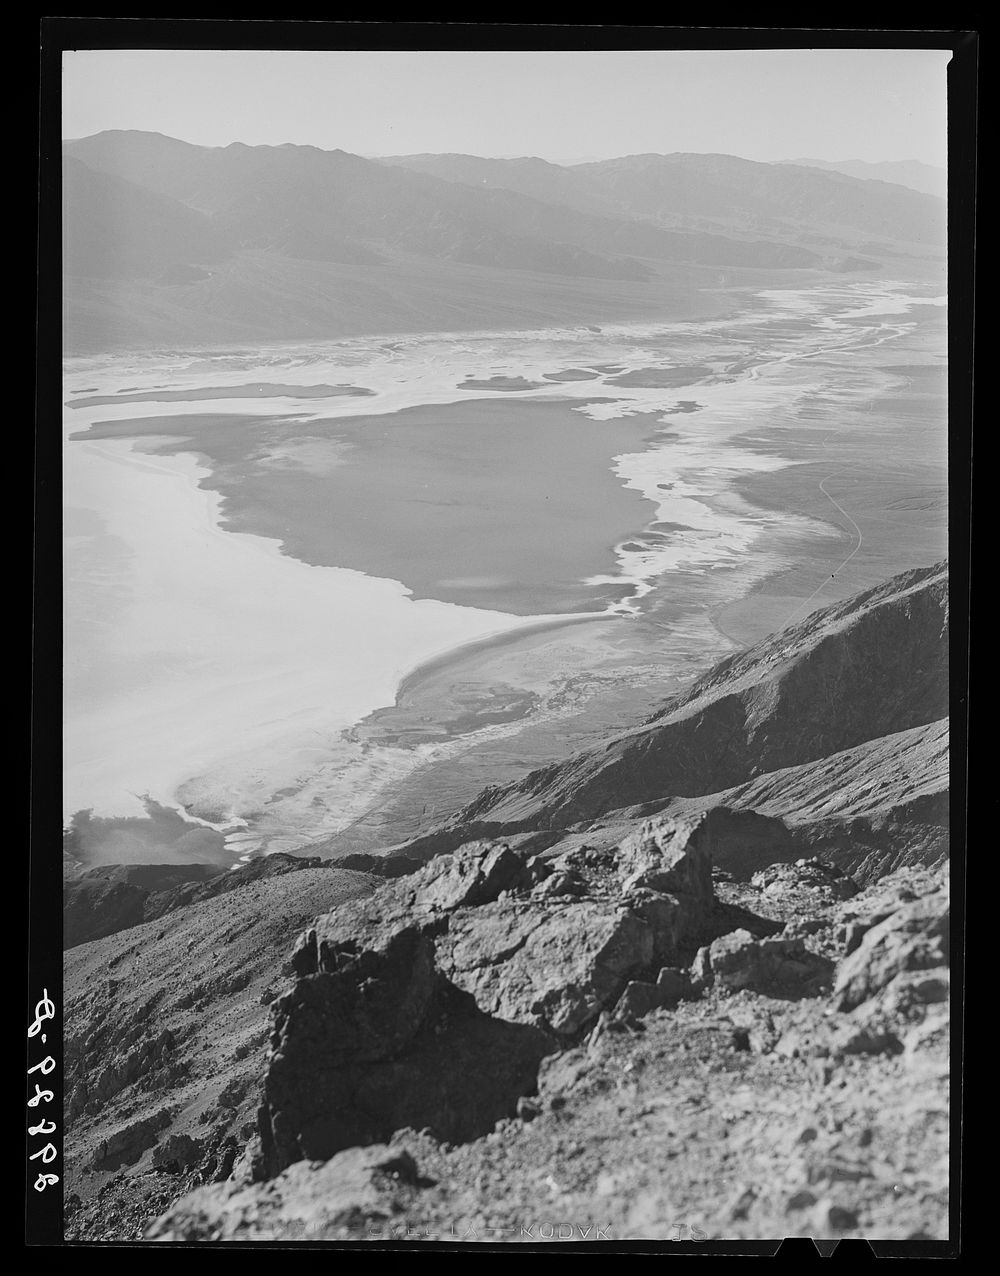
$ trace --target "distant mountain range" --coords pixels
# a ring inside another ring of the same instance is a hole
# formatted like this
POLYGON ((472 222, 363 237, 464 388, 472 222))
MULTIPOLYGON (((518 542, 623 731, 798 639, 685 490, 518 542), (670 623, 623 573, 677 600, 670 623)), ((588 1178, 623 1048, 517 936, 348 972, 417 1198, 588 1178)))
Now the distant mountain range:
POLYGON ((888 182, 904 186, 920 192, 933 195, 943 199, 947 196, 947 169, 912 160, 874 162, 858 160, 846 160, 833 162, 811 158, 799 158, 786 162, 789 164, 839 172, 856 178, 888 182))
POLYGON ((235 340, 486 325, 493 297, 499 323, 537 321, 595 302, 614 283, 621 307, 638 307, 646 285, 667 282, 697 286, 706 270, 874 269, 870 255, 901 245, 920 253, 944 244, 944 202, 904 188, 791 165, 766 165, 720 155, 643 155, 565 167, 534 159, 495 160, 463 155, 421 155, 378 160, 298 145, 201 147, 154 133, 110 131, 64 144, 64 258, 67 347, 73 349, 162 341, 235 340))

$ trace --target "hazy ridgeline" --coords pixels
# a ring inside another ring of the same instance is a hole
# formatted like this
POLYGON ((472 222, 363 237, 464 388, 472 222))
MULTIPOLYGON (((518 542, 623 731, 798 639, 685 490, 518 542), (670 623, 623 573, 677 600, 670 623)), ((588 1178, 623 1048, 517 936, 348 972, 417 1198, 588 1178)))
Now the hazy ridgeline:
POLYGON ((156 134, 117 131, 69 142, 64 147, 66 338, 68 352, 164 344, 179 346, 419 331, 540 326, 557 322, 603 322, 630 316, 692 316, 711 304, 697 289, 763 282, 761 272, 800 270, 875 271, 904 252, 924 260, 944 251, 945 201, 898 185, 808 167, 756 163, 724 155, 641 155, 564 168, 538 159, 500 160, 454 155, 372 160, 304 145, 200 147, 156 134))

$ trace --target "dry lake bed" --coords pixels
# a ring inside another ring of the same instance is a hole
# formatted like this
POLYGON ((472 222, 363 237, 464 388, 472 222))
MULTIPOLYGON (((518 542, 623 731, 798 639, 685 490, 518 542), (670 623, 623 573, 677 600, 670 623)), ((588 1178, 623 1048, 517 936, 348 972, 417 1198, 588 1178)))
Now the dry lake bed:
POLYGON ((741 294, 726 318, 503 333, 374 337, 306 346, 68 359, 65 371, 65 816, 84 828, 88 860, 238 858, 317 843, 346 850, 401 840, 492 782, 569 753, 610 727, 645 717, 656 702, 720 656, 817 607, 947 553, 947 308, 934 288, 889 279, 741 294))

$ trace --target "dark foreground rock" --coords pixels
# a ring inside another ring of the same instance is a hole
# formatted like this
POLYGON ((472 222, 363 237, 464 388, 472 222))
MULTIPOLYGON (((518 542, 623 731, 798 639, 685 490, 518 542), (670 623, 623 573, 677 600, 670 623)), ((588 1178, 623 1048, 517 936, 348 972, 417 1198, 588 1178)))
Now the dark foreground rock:
MULTIPOLYGON (((617 1003, 575 1036, 551 1037, 547 1054, 536 1064, 532 1091, 478 1137, 457 1143, 414 1123, 318 1161, 300 1159, 264 1182, 235 1181, 198 1189, 150 1226, 149 1240, 409 1240, 517 1241, 656 1238, 679 1239, 802 1236, 944 1237, 947 1229, 948 1115, 947 967, 902 969, 885 984, 880 934, 896 934, 903 968, 946 909, 946 876, 907 871, 866 891, 852 894, 850 882, 807 862, 796 867, 801 886, 819 878, 830 896, 812 915, 818 924, 805 939, 756 938, 747 932, 729 932, 704 947, 711 961, 660 970, 663 997, 644 1006, 637 991, 657 983, 632 979, 617 1003), (850 1010, 839 1009, 836 988, 851 987, 867 971, 866 1000, 850 1010), (865 937, 847 954, 854 926, 863 927, 865 937), (787 1048, 793 1034, 804 1049, 787 1048)), ((480 848, 442 869, 442 880, 474 880, 483 888, 487 850, 480 848)), ((491 910, 499 900, 456 905, 444 929, 440 912, 430 908, 432 942, 439 947, 464 914, 491 910)), ((796 886, 784 870, 745 887, 745 907, 763 901, 768 882, 796 886)), ((796 921, 787 891, 771 894, 772 921, 787 926, 796 921)), ((537 909, 529 890, 514 883, 506 898, 537 909)), ((337 925, 328 917, 322 927, 330 963, 337 925)), ((566 895, 565 910, 586 909, 586 897, 566 895)), ((390 924, 394 906, 388 897, 378 925, 390 924)), ((445 889, 427 878, 425 902, 445 889)), ((404 1048, 397 1085, 414 1057, 404 1048)), ((588 891, 607 878, 596 869, 588 891)), ((319 975, 301 977, 299 991, 319 975)))
POLYGON ((648 821, 611 856, 594 860, 578 854, 551 865, 500 844, 474 843, 323 917, 302 937, 292 960, 298 981, 274 1006, 274 1024, 260 1120, 263 1171, 271 1176, 301 1158, 324 1159, 353 1144, 383 1141, 400 1127, 428 1128, 449 1142, 473 1139, 516 1110, 517 1101, 534 1088, 540 1059, 579 1035, 618 1000, 629 982, 689 953, 721 919, 716 915, 711 875, 711 818, 648 821))

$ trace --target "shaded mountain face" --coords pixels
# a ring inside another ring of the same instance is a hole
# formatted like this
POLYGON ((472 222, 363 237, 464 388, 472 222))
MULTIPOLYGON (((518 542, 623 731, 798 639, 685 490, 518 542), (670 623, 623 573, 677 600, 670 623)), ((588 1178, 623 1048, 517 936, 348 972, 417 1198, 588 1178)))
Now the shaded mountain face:
MULTIPOLYGON (((947 789, 947 746, 943 726, 915 742, 908 733, 948 717, 948 589, 945 563, 901 574, 865 593, 825 609, 718 664, 681 694, 670 699, 644 724, 562 762, 536 770, 513 784, 491 787, 439 829, 403 847, 403 854, 418 858, 448 850, 471 838, 543 833, 548 847, 562 830, 587 827, 617 811, 621 821, 676 800, 721 795, 718 800, 776 815, 795 807, 801 823, 838 815, 838 805, 820 801, 832 785, 856 784, 857 800, 841 802, 843 820, 911 819, 943 829, 947 819, 939 796, 947 789), (872 806, 861 799, 882 776, 885 800, 872 806), (775 800, 760 777, 782 773, 775 800), (908 784, 915 767, 914 750, 919 757, 920 785, 908 784), (909 798, 921 798, 915 811, 903 810, 909 798)), ((856 867, 875 847, 867 844, 852 863, 856 867)))
POLYGON ((67 144, 65 153, 106 175, 142 185, 207 217, 231 250, 266 248, 297 258, 374 265, 386 249, 470 264, 604 278, 643 279, 651 273, 647 266, 602 255, 621 251, 614 242, 614 230, 507 192, 471 192, 462 187, 385 167, 346 153, 301 146, 251 147, 237 143, 225 148, 188 147, 154 134, 109 133, 67 144))
POLYGON ((68 155, 63 163, 63 242, 64 268, 66 275, 121 279, 164 276, 181 279, 205 277, 203 267, 228 257, 231 248, 227 236, 207 216, 166 195, 117 176, 92 169, 68 155))
POLYGON ((460 155, 394 157, 381 162, 483 189, 502 188, 588 212, 667 226, 702 223, 740 235, 756 230, 787 236, 800 223, 814 230, 819 225, 865 234, 877 234, 918 244, 943 244, 945 232, 944 202, 901 186, 872 185, 861 172, 852 178, 841 172, 823 172, 817 167, 757 163, 725 155, 649 154, 563 167, 533 158, 503 160, 460 155))
MULTIPOLYGON (((207 218, 227 250, 268 249, 296 258, 375 266, 387 251, 501 269, 627 280, 648 279, 657 260, 726 267, 798 268, 823 264, 817 252, 793 242, 800 223, 830 225, 858 233, 884 235, 921 244, 935 242, 943 232, 943 210, 932 198, 806 169, 752 163, 725 156, 639 156, 566 168, 533 159, 502 161, 463 156, 428 156, 376 162, 342 152, 295 145, 196 147, 151 133, 109 132, 66 144, 66 154, 91 169, 156 193, 207 218)), ((124 234, 131 210, 118 187, 108 193, 109 242, 124 234)))
POLYGON ((944 245, 946 230, 944 202, 900 187, 877 186, 842 174, 793 166, 756 163, 729 155, 641 155, 580 166, 578 171, 592 179, 633 215, 698 217, 763 225, 805 223, 812 229, 825 225, 921 244, 944 245))

